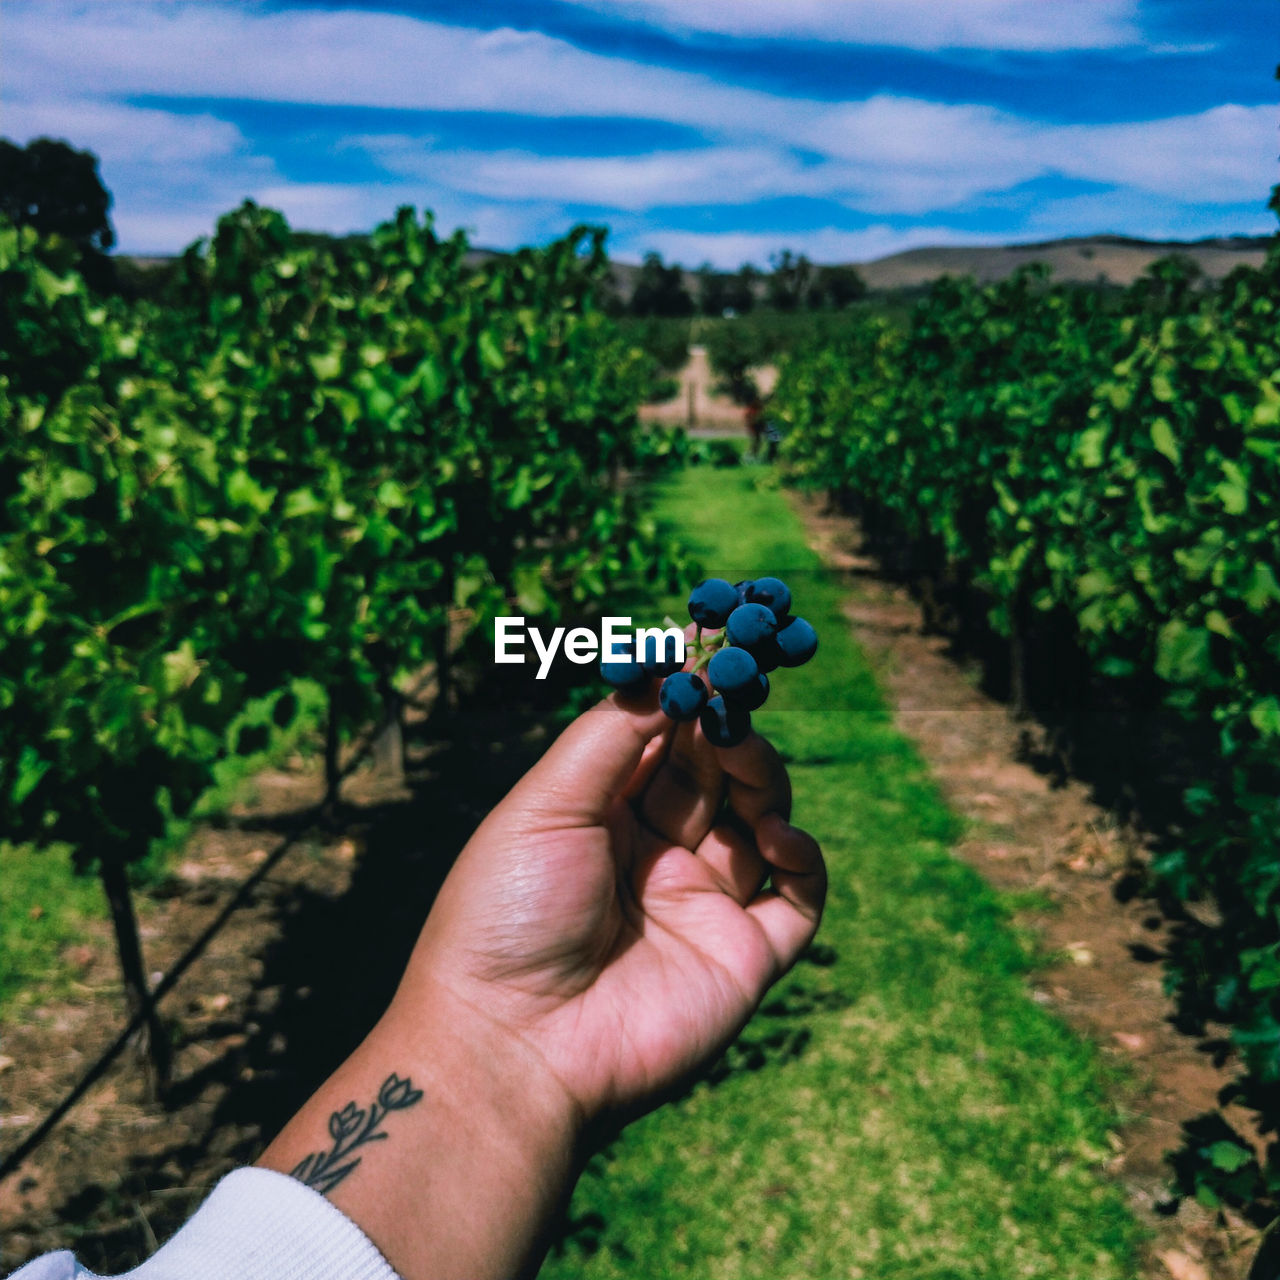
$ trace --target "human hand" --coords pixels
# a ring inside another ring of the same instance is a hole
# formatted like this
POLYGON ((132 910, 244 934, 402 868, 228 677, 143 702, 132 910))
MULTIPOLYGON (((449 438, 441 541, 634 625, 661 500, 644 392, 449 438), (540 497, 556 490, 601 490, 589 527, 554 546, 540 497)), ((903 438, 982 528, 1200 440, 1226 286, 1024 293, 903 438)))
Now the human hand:
POLYGON ((518 1044, 526 1054, 523 1070, 546 1070, 586 1121, 604 1112, 625 1117, 651 1106, 727 1044, 752 1014, 770 985, 791 967, 817 930, 827 879, 816 841, 790 824, 790 781, 775 750, 756 733, 733 749, 712 748, 696 723, 676 726, 658 711, 654 692, 645 699, 612 697, 576 720, 477 830, 445 883, 425 927, 392 1010, 445 1009, 451 1037, 465 1032, 487 1046, 518 1044))

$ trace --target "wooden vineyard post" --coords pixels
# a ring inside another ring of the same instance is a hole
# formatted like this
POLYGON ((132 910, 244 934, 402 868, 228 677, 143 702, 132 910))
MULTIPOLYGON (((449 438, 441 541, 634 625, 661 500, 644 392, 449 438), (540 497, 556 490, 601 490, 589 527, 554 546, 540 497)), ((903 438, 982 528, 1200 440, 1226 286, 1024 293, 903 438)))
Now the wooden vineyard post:
POLYGON ((447 717, 449 712, 452 680, 451 641, 450 615, 455 591, 455 582, 452 550, 450 549, 443 559, 443 579, 442 584, 443 616, 435 634, 435 654, 437 691, 436 700, 436 710, 442 716, 447 717))
POLYGON ((1027 642, 1030 629, 1029 608, 1025 589, 1019 586, 1015 592, 1010 608, 1009 660, 1010 664, 1010 714, 1014 720, 1022 721, 1030 718, 1030 708, 1027 642))
POLYGON ((384 665, 379 668, 378 687, 383 719, 374 747, 375 765, 379 772, 398 781, 403 781, 405 769, 404 699, 396 687, 389 669, 384 665))
POLYGON ((167 1036, 151 996, 144 965, 140 935, 127 876, 124 849, 117 845, 109 845, 99 855, 99 874, 112 920, 130 1022, 142 1015, 144 1022, 144 1047, 149 1070, 149 1091, 153 1097, 161 1096, 169 1083, 171 1054, 167 1036))
POLYGON ((324 806, 326 812, 332 812, 338 802, 341 779, 340 768, 340 741, 338 705, 340 696, 339 687, 330 685, 327 690, 327 711, 324 756, 325 785, 324 806))

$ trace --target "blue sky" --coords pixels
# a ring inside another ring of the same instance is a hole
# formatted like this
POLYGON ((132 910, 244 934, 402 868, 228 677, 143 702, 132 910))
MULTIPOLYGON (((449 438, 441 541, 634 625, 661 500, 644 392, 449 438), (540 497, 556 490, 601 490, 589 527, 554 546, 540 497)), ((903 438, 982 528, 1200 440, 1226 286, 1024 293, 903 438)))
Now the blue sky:
POLYGON ((633 261, 655 248, 670 260, 732 268, 788 248, 821 262, 864 261, 916 245, 1024 242, 1103 232, 1172 239, 1275 231, 1265 200, 1280 177, 1276 68, 1280 55, 1277 0, 491 0, 486 5, 409 0, 4 0, 0 132, 19 142, 47 134, 98 153, 121 249, 176 253, 247 196, 284 211, 295 226, 337 232, 368 229, 405 204, 433 209, 442 228, 465 227, 475 243, 500 249, 549 240, 580 220, 609 224, 614 256, 633 261))

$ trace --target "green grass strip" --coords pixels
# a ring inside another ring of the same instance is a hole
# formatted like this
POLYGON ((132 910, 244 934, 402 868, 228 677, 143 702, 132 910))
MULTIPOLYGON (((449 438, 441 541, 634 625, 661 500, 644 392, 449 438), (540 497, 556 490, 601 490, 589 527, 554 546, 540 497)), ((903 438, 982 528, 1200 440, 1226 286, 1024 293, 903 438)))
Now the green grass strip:
POLYGON ((772 475, 758 467, 688 469, 659 491, 659 515, 717 576, 775 573, 792 584, 796 609, 820 630, 819 656, 804 669, 777 672, 775 693, 756 721, 790 760, 797 821, 821 839, 832 872, 828 911, 813 951, 775 991, 720 1065, 684 1098, 635 1124, 589 1165, 572 1201, 568 1233, 543 1270, 551 1279, 653 1276, 900 1280, 1132 1278, 1140 1235, 1119 1189, 1102 1175, 1108 1128, 1117 1122, 1106 1068, 1095 1050, 1030 999, 1027 979, 1034 957, 1003 899, 949 852, 960 830, 913 748, 897 733, 840 608, 848 588, 825 574, 772 475))

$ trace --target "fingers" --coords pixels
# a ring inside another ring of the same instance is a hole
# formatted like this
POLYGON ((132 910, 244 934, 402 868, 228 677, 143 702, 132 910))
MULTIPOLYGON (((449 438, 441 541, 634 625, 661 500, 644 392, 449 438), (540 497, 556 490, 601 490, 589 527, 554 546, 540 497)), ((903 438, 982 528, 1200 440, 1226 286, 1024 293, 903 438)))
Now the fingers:
POLYGON ((641 795, 657 771, 663 764, 670 749, 671 741, 677 727, 674 722, 664 718, 662 731, 647 743, 637 766, 622 792, 621 798, 629 802, 641 795))
POLYGON ((747 904, 746 910, 763 932, 773 952, 779 975, 790 969, 816 933, 821 917, 827 889, 827 872, 819 845, 808 833, 792 826, 775 812, 763 816, 754 826, 757 847, 771 867, 772 887, 747 904))
POLYGON ((758 894, 769 875, 769 867, 753 840, 727 823, 721 823, 711 830, 695 851, 698 858, 708 866, 723 892, 744 907, 758 894))
POLYGON ((730 808, 752 827, 767 813, 780 814, 784 819, 790 817, 792 800, 790 781, 783 763, 775 748, 759 734, 753 732, 737 747, 716 749, 719 762, 728 781, 728 799, 730 808))
POLYGON ((613 801, 630 787, 643 759, 648 768, 656 768, 661 752, 650 745, 670 723, 658 707, 655 687, 642 696, 611 696, 574 720, 511 793, 528 816, 560 827, 596 825, 603 820, 613 801))
POLYGON ((733 748, 714 748, 696 723, 680 725, 673 737, 666 758, 655 771, 642 800, 640 814, 648 826, 666 840, 696 850, 716 821, 726 794, 730 810, 750 827, 766 812, 778 812, 788 817, 791 807, 790 785, 783 762, 774 748, 757 733, 750 734, 744 742, 733 748))
POLYGON ((671 736, 667 753, 655 770, 641 798, 639 812, 644 822, 663 839, 691 850, 696 848, 707 834, 719 811, 724 787, 724 776, 715 752, 694 722, 679 725, 671 736))

